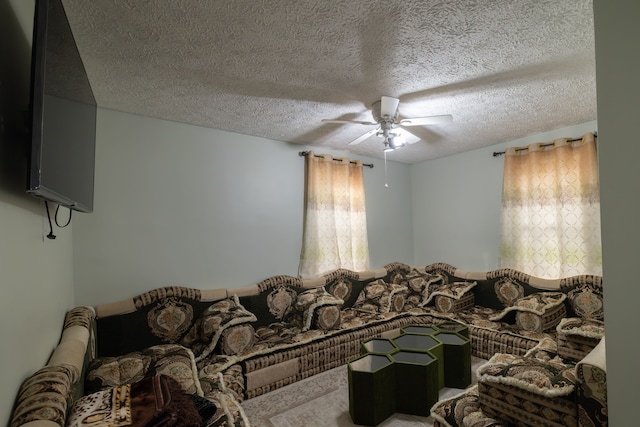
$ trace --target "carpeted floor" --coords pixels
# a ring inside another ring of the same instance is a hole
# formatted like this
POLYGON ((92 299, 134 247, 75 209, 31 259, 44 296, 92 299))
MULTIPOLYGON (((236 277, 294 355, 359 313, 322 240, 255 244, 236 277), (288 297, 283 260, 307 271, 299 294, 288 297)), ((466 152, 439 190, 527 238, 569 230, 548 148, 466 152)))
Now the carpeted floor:
MULTIPOLYGON (((345 365, 306 379, 258 397, 244 401, 242 405, 253 427, 324 427, 335 426, 340 427, 357 426, 352 421, 349 413, 347 367, 345 365)), ((432 426, 433 421, 431 417, 422 417, 397 413, 378 426, 380 427, 432 426)), ((472 382, 476 383, 475 371, 487 360, 472 357, 472 382)), ((443 388, 439 395, 440 399, 451 397, 463 391, 459 389, 443 388)))

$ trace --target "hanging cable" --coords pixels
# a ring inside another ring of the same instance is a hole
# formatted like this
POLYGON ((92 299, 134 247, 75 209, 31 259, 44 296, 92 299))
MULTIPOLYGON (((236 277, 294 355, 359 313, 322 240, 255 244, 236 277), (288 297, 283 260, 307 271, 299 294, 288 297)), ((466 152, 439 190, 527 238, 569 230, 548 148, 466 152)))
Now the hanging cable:
POLYGON ((47 238, 52 240, 56 238, 56 237, 53 233, 52 223, 50 214, 49 209, 48 203, 45 199, 45 207, 47 214, 50 231, 48 235, 46 236, 47 238))
POLYGON ((54 217, 55 223, 59 228, 63 228, 67 227, 70 223, 72 218, 72 212, 73 212, 70 208, 69 211, 69 216, 68 220, 65 225, 60 225, 58 221, 58 214, 60 207, 60 205, 58 205, 56 209, 55 215, 54 217))

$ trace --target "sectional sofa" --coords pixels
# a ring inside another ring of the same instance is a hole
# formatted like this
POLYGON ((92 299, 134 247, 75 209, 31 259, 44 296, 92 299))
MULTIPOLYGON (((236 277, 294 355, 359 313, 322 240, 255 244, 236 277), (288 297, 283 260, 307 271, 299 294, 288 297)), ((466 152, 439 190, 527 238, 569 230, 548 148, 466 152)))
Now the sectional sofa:
POLYGON ((10 427, 84 425, 96 416, 96 408, 112 417, 128 413, 141 414, 139 402, 159 401, 161 396, 190 400, 188 413, 169 407, 160 412, 172 419, 190 419, 198 415, 205 425, 249 426, 241 401, 344 364, 359 354, 362 340, 396 334, 401 327, 412 324, 432 325, 453 320, 468 325, 473 355, 487 359, 501 353, 523 358, 544 343, 552 343, 559 354, 578 360, 588 354, 604 336, 602 313, 602 278, 588 275, 545 281, 508 268, 481 273, 467 272, 441 262, 420 268, 393 262, 381 269, 363 272, 337 270, 314 279, 304 280, 290 276, 274 276, 254 285, 238 288, 202 290, 179 286, 161 287, 127 300, 91 307, 76 307, 67 313, 60 340, 47 365, 26 379, 18 393, 10 427), (179 388, 136 386, 143 381, 169 377, 179 388), (121 406, 113 409, 116 399, 121 406))

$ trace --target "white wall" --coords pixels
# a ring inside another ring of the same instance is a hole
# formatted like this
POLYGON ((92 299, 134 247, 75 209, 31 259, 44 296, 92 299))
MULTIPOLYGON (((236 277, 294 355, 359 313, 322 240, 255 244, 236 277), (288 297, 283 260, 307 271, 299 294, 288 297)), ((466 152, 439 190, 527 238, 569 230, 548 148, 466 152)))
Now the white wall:
POLYGON ((0 422, 3 426, 8 422, 15 397, 22 381, 46 363, 51 352, 60 338, 65 312, 73 306, 73 283, 71 239, 71 230, 56 231, 57 240, 45 239, 48 229, 42 203, 22 195, 16 195, 2 189, 0 184, 0 270, 2 277, 2 296, 0 300, 0 335, 4 344, 0 348, 0 422))
POLYGON ((436 159, 411 166, 414 245, 414 264, 426 265, 436 262, 445 262, 468 271, 488 271, 499 267, 501 199, 504 157, 493 157, 492 153, 513 146, 524 146, 537 142, 549 142, 560 137, 579 137, 589 132, 597 131, 597 122, 591 121, 475 150, 457 155, 436 159))
MULTIPOLYGON (((302 235, 304 160, 297 153, 306 147, 123 113, 100 108, 98 118, 94 214, 74 216, 74 250, 77 304, 99 304, 127 298, 157 287, 178 284, 199 288, 237 287, 255 283, 273 275, 297 275, 302 235)), ((366 162, 375 164, 374 169, 364 168, 372 267, 379 267, 391 261, 412 262, 412 252, 409 166, 389 161, 389 188, 384 188, 384 168, 381 160, 362 158, 366 162)))
MULTIPOLYGON (((3 132, 0 126, 0 272, 2 292, 0 299, 0 335, 3 343, 0 347, 0 425, 8 425, 15 397, 23 380, 45 364, 60 335, 65 312, 73 306, 73 294, 72 229, 56 230, 57 239, 51 240, 44 238, 49 231, 43 202, 26 195, 26 139, 24 135, 15 136, 12 131, 3 132)), ((32 26, 34 1, 0 0, 0 103, 3 119, 10 119, 15 110, 27 109, 29 86, 30 43, 26 36, 33 29, 20 27, 21 22, 32 26), (19 5, 14 11, 12 4, 19 5)))
POLYGON ((640 299, 640 287, 638 283, 638 263, 640 259, 640 227, 638 222, 640 209, 640 142, 638 124, 640 113, 640 83, 638 79, 640 64, 638 45, 640 41, 640 4, 637 0, 615 1, 595 0, 594 4, 599 136, 600 147, 599 162, 601 185, 601 216, 603 243, 603 267, 607 348, 607 376, 610 425, 614 427, 636 425, 638 418, 638 396, 637 389, 640 382, 640 371, 638 367, 638 357, 640 350, 637 313, 640 299))

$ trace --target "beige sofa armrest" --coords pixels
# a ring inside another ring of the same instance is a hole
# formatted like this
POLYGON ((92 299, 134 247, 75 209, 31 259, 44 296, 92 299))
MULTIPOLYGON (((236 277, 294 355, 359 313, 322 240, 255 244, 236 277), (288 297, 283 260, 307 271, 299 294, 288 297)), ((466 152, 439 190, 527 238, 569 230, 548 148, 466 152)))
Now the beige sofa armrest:
POLYGON ((576 386, 577 391, 576 398, 577 408, 581 421, 586 420, 580 425, 587 425, 602 426, 608 426, 607 393, 606 363, 605 346, 605 338, 603 337, 596 347, 576 365, 576 377, 577 381, 576 386))
POLYGON ((596 347, 586 356, 582 360, 577 363, 576 367, 578 378, 582 382, 584 382, 584 378, 582 378, 583 373, 585 365, 589 365, 598 368, 606 373, 606 350, 605 337, 602 338, 596 347))

